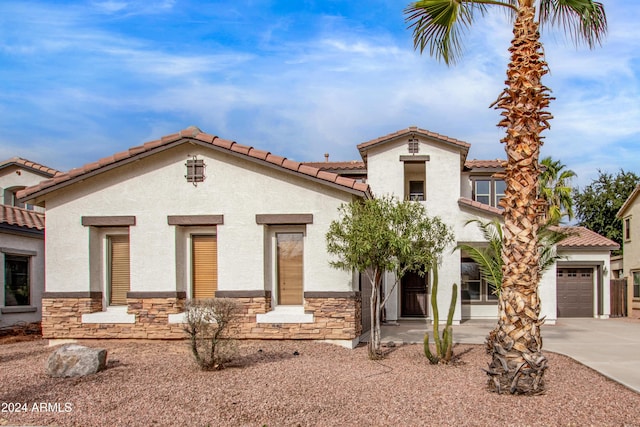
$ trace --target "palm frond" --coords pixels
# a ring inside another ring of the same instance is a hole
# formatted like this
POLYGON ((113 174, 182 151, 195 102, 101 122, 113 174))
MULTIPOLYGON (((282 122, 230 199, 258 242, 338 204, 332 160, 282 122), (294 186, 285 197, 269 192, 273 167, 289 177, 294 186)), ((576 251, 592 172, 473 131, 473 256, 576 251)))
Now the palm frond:
POLYGON ((601 44, 607 32, 607 20, 603 4, 599 2, 591 0, 540 0, 539 13, 540 25, 543 26, 549 24, 563 28, 565 32, 569 34, 570 38, 577 44, 584 42, 591 48, 601 44))
POLYGON ((405 21, 409 24, 408 28, 413 29, 414 48, 419 49, 422 54, 428 46, 430 55, 442 60, 448 65, 455 64, 462 54, 461 36, 472 25, 474 8, 484 13, 485 6, 472 1, 467 2, 454 0, 420 0, 409 5, 405 10, 405 21))

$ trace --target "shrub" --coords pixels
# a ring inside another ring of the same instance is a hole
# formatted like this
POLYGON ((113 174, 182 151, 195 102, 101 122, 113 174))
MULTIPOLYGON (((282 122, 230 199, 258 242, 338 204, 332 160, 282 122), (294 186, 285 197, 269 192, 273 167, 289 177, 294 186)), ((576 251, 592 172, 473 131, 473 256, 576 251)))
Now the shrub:
POLYGON ((221 369, 224 363, 229 362, 235 354, 235 342, 228 337, 229 328, 237 321, 238 313, 238 306, 235 301, 223 298, 216 299, 188 300, 185 305, 185 323, 184 330, 189 335, 191 350, 196 361, 202 370, 212 370, 221 369))

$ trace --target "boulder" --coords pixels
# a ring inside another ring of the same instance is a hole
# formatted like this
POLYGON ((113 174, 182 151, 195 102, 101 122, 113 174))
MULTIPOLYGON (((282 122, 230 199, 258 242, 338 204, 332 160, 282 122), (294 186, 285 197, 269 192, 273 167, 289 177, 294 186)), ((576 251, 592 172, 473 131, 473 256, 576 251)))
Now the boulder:
POLYGON ((53 352, 46 363, 46 369, 49 376, 54 377, 74 377, 90 375, 105 369, 107 356, 107 350, 103 349, 91 348, 76 344, 66 344, 53 352))

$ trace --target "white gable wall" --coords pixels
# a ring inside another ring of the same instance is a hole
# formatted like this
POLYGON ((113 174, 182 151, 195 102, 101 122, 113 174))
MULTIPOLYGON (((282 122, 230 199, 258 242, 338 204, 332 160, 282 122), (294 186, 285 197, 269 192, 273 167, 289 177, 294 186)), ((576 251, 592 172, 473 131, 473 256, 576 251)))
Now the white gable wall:
POLYGON ((329 257, 326 251, 325 234, 331 221, 336 218, 341 203, 349 202, 352 196, 345 192, 200 146, 185 144, 87 179, 69 190, 61 189, 47 196, 47 291, 88 291, 90 281, 94 290, 99 292, 97 280, 91 280, 89 246, 100 235, 100 228, 81 226, 81 216, 136 216, 136 225, 130 227, 131 291, 177 291, 186 287, 186 266, 176 264, 176 252, 188 250, 182 236, 190 232, 190 228, 167 225, 167 215, 224 215, 224 224, 217 226, 218 246, 218 290, 265 290, 265 226, 256 224, 256 214, 278 214, 301 213, 313 214, 313 224, 306 225, 306 236, 304 244, 304 291, 352 291, 351 273, 328 268, 329 257), (186 160, 195 156, 204 160, 206 179, 195 186, 185 181, 186 160))

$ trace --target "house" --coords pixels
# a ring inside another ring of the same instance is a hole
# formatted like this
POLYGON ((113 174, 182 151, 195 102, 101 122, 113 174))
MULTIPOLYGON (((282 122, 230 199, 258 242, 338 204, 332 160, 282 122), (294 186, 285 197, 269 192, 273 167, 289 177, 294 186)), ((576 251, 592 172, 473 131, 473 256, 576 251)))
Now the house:
MULTIPOLYGON (((424 203, 430 216, 439 216, 453 228, 457 242, 478 245, 486 244, 477 227, 465 224, 472 219, 489 220, 503 217, 499 202, 504 195, 505 184, 502 179, 496 178, 495 174, 504 170, 504 160, 467 160, 470 144, 416 127, 412 127, 357 145, 367 169, 367 181, 375 195, 390 194, 424 203)), ((541 316, 545 316, 548 324, 553 324, 558 317, 608 317, 610 312, 609 298, 609 261, 610 251, 618 248, 616 243, 582 227, 573 227, 567 230, 573 234, 556 248, 563 259, 543 275, 540 282, 541 316)), ((461 292, 454 315, 454 323, 469 319, 495 319, 497 312, 497 298, 481 276, 477 265, 464 252, 445 253, 439 271, 438 305, 448 307, 452 283, 460 283, 461 292)), ((428 288, 419 276, 410 274, 402 279, 399 287, 394 288, 395 279, 390 272, 385 276, 386 292, 391 294, 386 310, 387 321, 418 317, 429 317, 428 288)))
POLYGON ((617 217, 623 222, 623 259, 622 264, 623 272, 621 277, 627 277, 627 286, 628 316, 638 318, 640 318, 640 202, 637 197, 640 193, 640 183, 631 193, 618 212, 617 217))
POLYGON ((10 326, 19 323, 39 322, 41 318, 41 296, 44 289, 44 216, 42 208, 23 204, 15 197, 18 191, 55 175, 58 171, 25 159, 16 157, 0 162, 0 264, 2 268, 0 292, 0 327, 10 326))
POLYGON ((351 347, 360 339, 360 298, 354 273, 330 268, 324 237, 330 223, 337 218, 339 206, 352 200, 372 197, 368 185, 293 161, 189 128, 46 180, 21 192, 21 199, 47 208, 46 291, 43 296, 43 337, 54 338, 182 338, 183 307, 186 298, 223 297, 235 299, 241 307, 242 317, 237 336, 241 338, 316 339, 337 342, 351 347))
MULTIPOLYGON (((18 193, 21 200, 47 209, 46 290, 43 296, 43 333, 46 338, 183 338, 181 325, 185 299, 215 296, 235 299, 243 308, 238 338, 312 339, 325 340, 353 347, 368 324, 369 289, 358 274, 330 268, 325 238, 330 222, 338 218, 338 207, 353 200, 388 194, 425 204, 429 215, 438 215, 452 227, 458 242, 486 245, 478 228, 464 225, 470 219, 490 219, 503 216, 498 203, 504 192, 504 182, 494 176, 504 167, 501 160, 467 160, 470 143, 412 127, 357 145, 363 161, 331 162, 300 163, 211 135, 192 127, 43 181, 18 193)), ((541 279, 542 314, 553 324, 558 316, 608 317, 609 252, 616 244, 584 228, 575 228, 575 234, 557 249, 567 257, 541 279)), ((464 253, 452 249, 443 255, 440 271, 439 305, 448 306, 452 283, 462 284, 454 316, 455 323, 468 319, 496 319, 497 298, 480 276, 478 268, 464 253)), ((396 288, 393 273, 385 273, 384 291, 389 298, 385 314, 387 321, 430 317, 428 304, 429 284, 417 274, 407 274, 396 288)))

